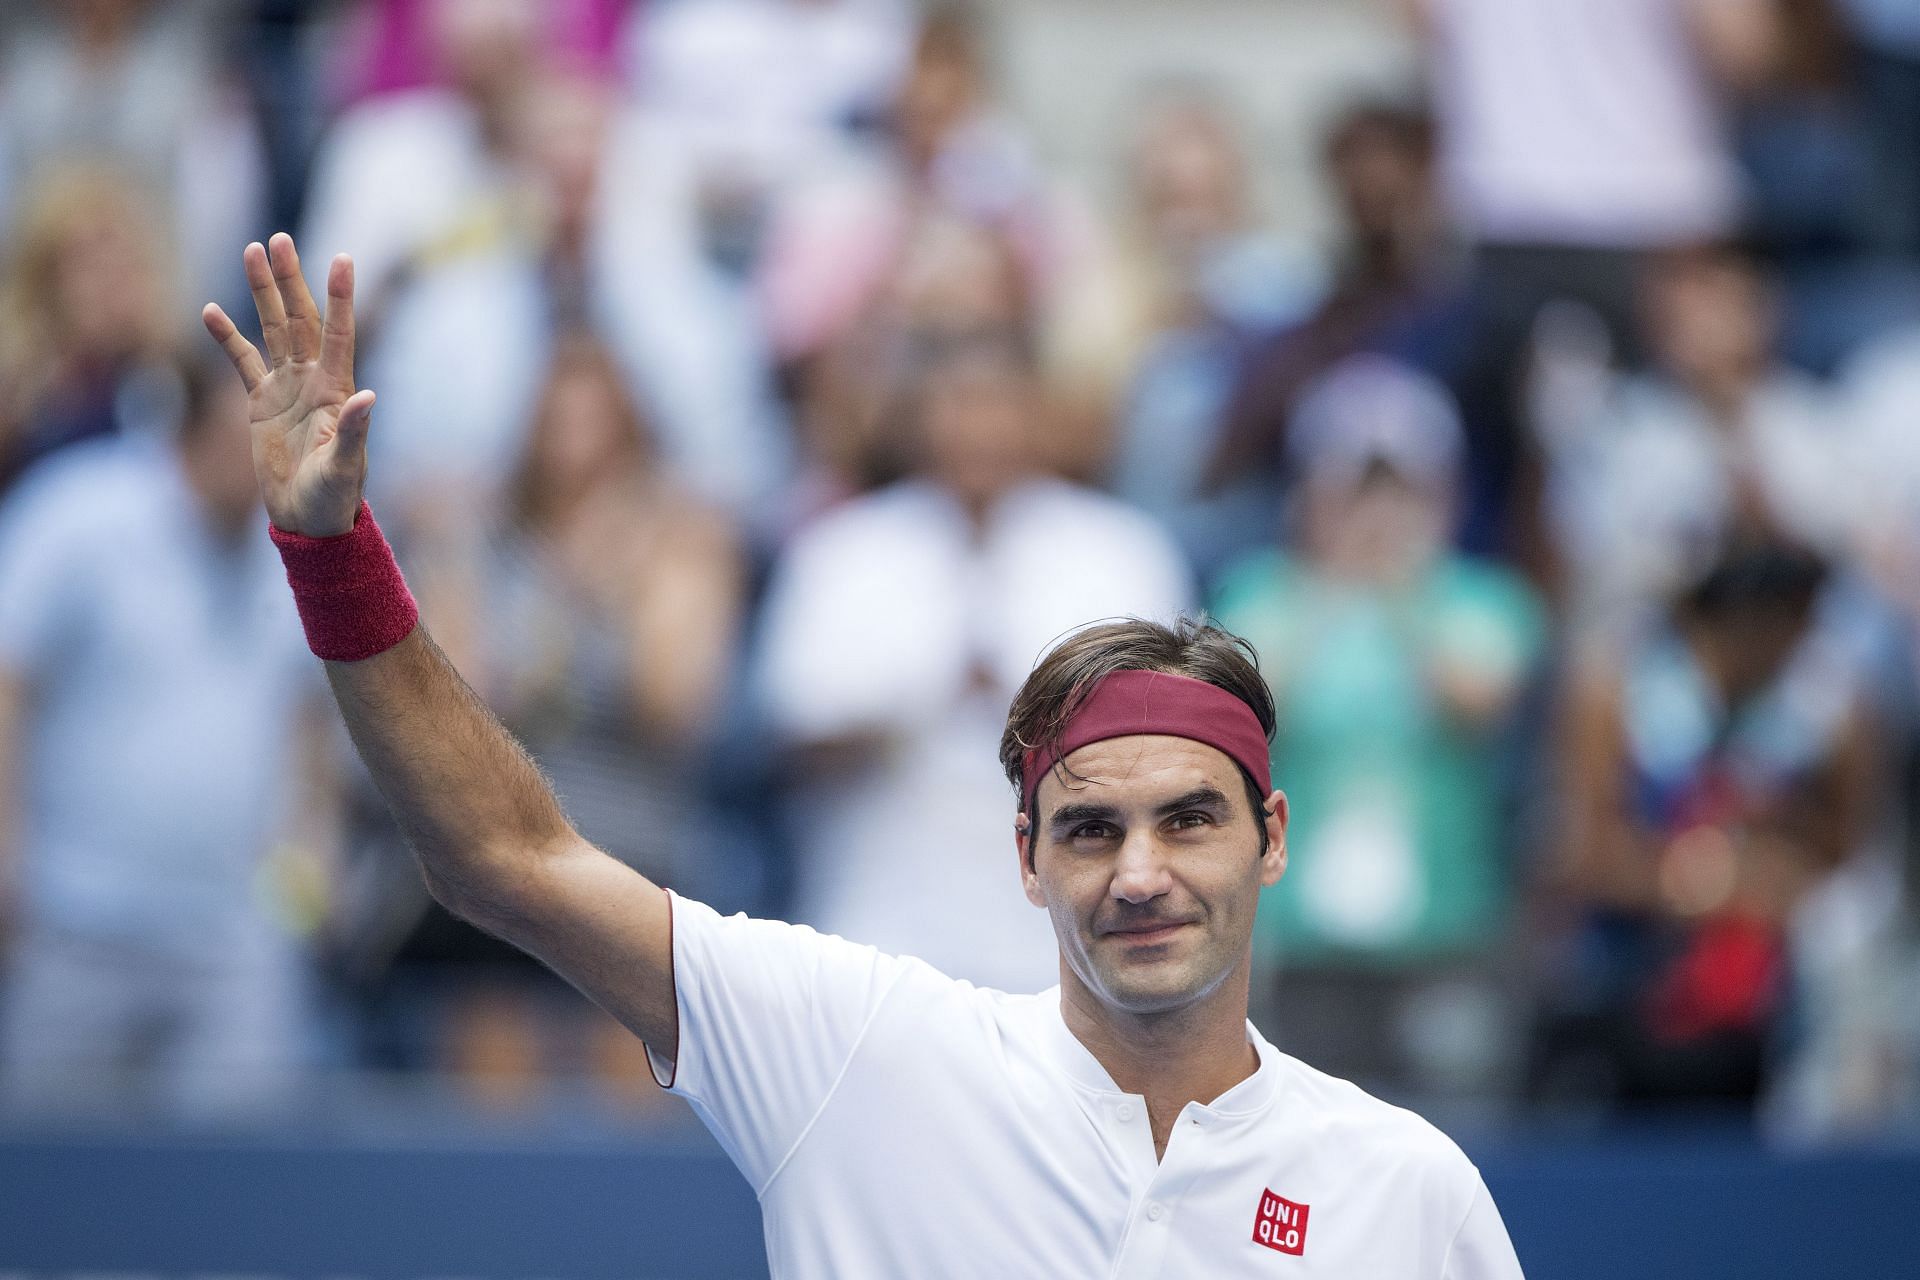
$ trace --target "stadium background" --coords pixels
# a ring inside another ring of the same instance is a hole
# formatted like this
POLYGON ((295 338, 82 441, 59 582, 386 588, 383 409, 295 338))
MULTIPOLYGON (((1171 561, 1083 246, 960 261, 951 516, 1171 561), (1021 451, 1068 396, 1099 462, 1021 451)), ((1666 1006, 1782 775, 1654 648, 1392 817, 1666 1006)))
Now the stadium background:
POLYGON ((1896 0, 998 0, 960 6, 891 0, 75 0, 0 13, 0 1276, 729 1277, 763 1271, 753 1200, 683 1107, 656 1094, 633 1047, 573 995, 434 912, 337 730, 285 612, 238 607, 263 582, 230 395, 195 321, 204 298, 248 316, 239 246, 291 228, 312 274, 336 250, 360 264, 363 382, 377 389, 374 497, 438 637, 549 769, 582 829, 653 876, 720 905, 808 920, 1008 984, 1045 965, 1040 921, 1014 912, 992 736, 1012 683, 1062 626, 1106 614, 1206 607, 1253 639, 1282 704, 1276 771, 1299 812, 1293 870, 1265 911, 1255 1008, 1277 1042, 1431 1115, 1479 1161, 1534 1276, 1900 1276, 1920 1257, 1920 958, 1913 922, 1920 530, 1920 6, 1896 0), (1036 580, 1019 569, 1063 547, 1071 567, 1036 580), (940 779, 945 808, 899 806, 940 779))

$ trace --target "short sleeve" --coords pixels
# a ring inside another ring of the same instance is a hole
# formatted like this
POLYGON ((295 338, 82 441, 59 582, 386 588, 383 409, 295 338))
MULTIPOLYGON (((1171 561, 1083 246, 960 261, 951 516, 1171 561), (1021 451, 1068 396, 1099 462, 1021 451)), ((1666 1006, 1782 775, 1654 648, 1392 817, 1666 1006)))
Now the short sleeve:
POLYGON ((671 1063, 649 1052, 657 1077, 672 1092, 687 1099, 758 1193, 778 1170, 832 1094, 872 1020, 897 981, 914 963, 806 927, 738 915, 723 917, 706 905, 672 894, 673 963, 679 1031, 677 1056, 671 1063))
POLYGON ((76 541, 61 521, 55 493, 33 487, 30 480, 0 511, 0 667, 21 674, 43 670, 59 652, 78 608, 78 592, 83 580, 76 541))
POLYGON ((1484 1183, 1475 1175, 1475 1195, 1450 1247, 1441 1271, 1441 1280, 1523 1280, 1523 1273, 1501 1217, 1484 1183))

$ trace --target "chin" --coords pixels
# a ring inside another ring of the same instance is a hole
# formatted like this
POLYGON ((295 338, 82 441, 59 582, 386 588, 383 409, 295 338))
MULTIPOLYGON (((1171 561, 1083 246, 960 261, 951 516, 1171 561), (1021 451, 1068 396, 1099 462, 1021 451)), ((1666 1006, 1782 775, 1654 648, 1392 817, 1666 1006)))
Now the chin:
POLYGON ((1214 985, 1195 975, 1189 966, 1172 959, 1101 970, 1099 988, 1110 1004, 1129 1013, 1146 1014, 1166 1012, 1187 1006, 1203 995, 1214 985))

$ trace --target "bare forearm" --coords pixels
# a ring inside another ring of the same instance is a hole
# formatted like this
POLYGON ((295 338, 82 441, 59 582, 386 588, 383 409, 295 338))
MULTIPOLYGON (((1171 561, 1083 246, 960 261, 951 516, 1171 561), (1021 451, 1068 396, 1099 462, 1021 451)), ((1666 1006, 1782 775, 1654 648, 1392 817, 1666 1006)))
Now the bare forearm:
POLYGON ((396 646, 366 661, 326 663, 329 681, 356 748, 419 858, 430 890, 454 911, 495 927, 523 913, 525 895, 518 890, 534 877, 540 859, 565 852, 576 840, 550 789, 534 763, 467 684, 422 627, 396 646))

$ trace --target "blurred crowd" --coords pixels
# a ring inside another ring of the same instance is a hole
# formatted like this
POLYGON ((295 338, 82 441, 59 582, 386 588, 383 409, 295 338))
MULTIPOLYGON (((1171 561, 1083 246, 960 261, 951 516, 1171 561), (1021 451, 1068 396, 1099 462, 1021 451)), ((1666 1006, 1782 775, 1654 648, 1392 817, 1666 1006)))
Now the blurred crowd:
POLYGON ((1011 694, 1050 640, 1099 617, 1206 611, 1253 646, 1280 708, 1274 775, 1293 802, 1289 873, 1261 908, 1255 1017, 1282 1048, 1394 1098, 1605 1122, 1680 1106, 1814 1138, 1920 1125, 1920 208, 1920 5, 1889 0, 1377 0, 1381 38, 1404 46, 1410 74, 1325 103, 1316 163, 1333 234, 1305 239, 1257 197, 1272 164, 1226 86, 1169 73, 1112 122, 1099 191, 1068 181, 1002 86, 1004 7, 895 0, 75 0, 8 7, 0 43, 0 1110, 269 1115, 339 1073, 429 1077, 503 1106, 576 1087, 647 1105, 640 1047, 556 978, 436 908, 329 707, 254 503, 242 392, 196 324, 204 299, 250 315, 239 248, 290 228, 316 283, 339 251, 357 263, 360 382, 377 390, 370 492, 439 643, 545 768, 581 832, 652 878, 715 905, 795 919, 1017 991, 1056 981, 1049 922, 1022 899, 996 745, 1011 694))

